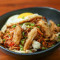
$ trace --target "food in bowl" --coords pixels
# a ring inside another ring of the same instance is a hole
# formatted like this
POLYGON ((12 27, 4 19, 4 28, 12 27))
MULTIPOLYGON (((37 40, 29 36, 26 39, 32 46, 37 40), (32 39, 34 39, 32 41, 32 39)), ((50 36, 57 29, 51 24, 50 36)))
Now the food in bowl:
POLYGON ((5 24, 1 29, 0 34, 0 45, 1 45, 10 50, 15 52, 22 53, 31 53, 44 50, 49 48, 53 46, 60 41, 60 24, 57 24, 56 26, 55 22, 54 22, 51 20, 48 22, 46 18, 47 17, 45 17, 41 15, 27 12, 26 13, 18 14, 19 15, 14 15, 8 18, 7 22, 5 24))

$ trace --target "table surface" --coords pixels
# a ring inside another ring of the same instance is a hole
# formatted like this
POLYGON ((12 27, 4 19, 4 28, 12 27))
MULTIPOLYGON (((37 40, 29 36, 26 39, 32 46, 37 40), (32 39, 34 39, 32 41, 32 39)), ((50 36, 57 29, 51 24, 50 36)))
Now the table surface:
MULTIPOLYGON (((57 9, 60 10, 60 0, 0 0, 0 16, 8 12, 19 9, 23 8, 32 7, 52 7, 57 9)), ((60 46, 58 49, 53 52, 55 53, 53 53, 49 56, 43 59, 44 60, 60 60, 60 46)), ((0 52, 0 60, 18 60, 13 57, 6 54, 1 51, 0 52)))

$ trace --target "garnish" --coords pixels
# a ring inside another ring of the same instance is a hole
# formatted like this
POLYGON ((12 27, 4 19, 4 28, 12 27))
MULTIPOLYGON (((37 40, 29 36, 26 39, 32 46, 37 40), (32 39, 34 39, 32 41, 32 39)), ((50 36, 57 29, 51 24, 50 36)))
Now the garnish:
POLYGON ((21 18, 24 19, 24 16, 21 18))
POLYGON ((5 39, 3 39, 3 42, 5 42, 5 39))
POLYGON ((43 47, 42 47, 43 50, 47 48, 43 47))
POLYGON ((33 23, 31 23, 31 26, 35 26, 35 24, 33 23))
POLYGON ((58 27, 60 27, 60 24, 57 24, 58 27))
POLYGON ((10 37, 10 33, 8 36, 10 37))
POLYGON ((40 26, 38 26, 36 27, 40 28, 40 26))
POLYGON ((21 42, 23 44, 24 44, 24 40, 26 39, 22 39, 21 42))
POLYGON ((23 31, 22 33, 23 37, 25 34, 23 31))
POLYGON ((12 26, 13 28, 17 26, 15 25, 12 26))
POLYGON ((24 46, 20 45, 20 50, 23 51, 23 47, 24 46))

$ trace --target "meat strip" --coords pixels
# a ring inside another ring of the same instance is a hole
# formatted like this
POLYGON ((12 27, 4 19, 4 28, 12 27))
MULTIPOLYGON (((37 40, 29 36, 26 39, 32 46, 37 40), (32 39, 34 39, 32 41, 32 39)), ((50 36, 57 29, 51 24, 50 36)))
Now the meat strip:
POLYGON ((36 37, 37 33, 37 28, 35 27, 28 33, 28 37, 24 46, 24 50, 25 50, 29 49, 30 45, 31 45, 34 38, 36 37))

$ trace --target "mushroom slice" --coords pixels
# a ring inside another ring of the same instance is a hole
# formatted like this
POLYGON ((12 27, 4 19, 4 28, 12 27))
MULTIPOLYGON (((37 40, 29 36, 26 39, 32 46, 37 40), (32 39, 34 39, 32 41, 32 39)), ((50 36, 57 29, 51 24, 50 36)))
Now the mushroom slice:
POLYGON ((12 41, 17 45, 19 45, 21 38, 22 34, 21 36, 21 29, 19 25, 17 25, 14 31, 13 37, 12 41))
POLYGON ((46 22, 41 19, 37 24, 38 25, 40 25, 41 31, 44 33, 45 37, 50 37, 51 36, 51 32, 48 24, 46 23, 48 22, 46 22))
POLYGON ((48 21, 50 22, 51 26, 50 28, 53 33, 59 32, 59 27, 57 27, 57 26, 52 20, 48 21))
POLYGON ((28 33, 28 37, 24 46, 24 50, 27 50, 30 46, 31 45, 34 38, 36 37, 37 33, 37 28, 35 27, 28 33))

